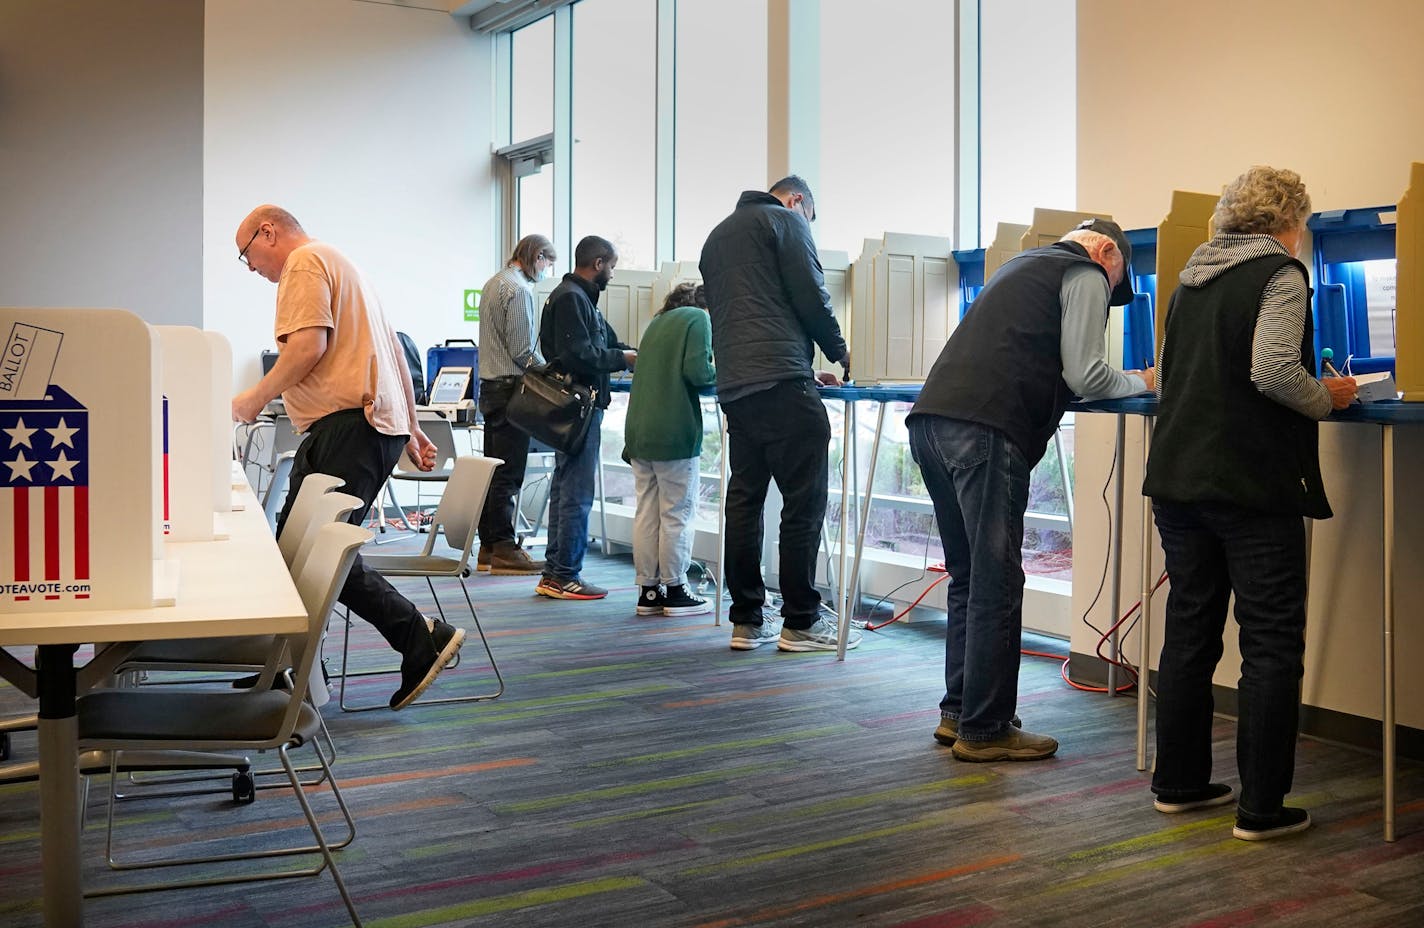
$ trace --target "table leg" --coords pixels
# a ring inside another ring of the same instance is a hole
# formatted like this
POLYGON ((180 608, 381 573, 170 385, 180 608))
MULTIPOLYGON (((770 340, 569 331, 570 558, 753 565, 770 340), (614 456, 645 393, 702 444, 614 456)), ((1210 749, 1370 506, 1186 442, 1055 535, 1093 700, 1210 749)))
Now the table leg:
POLYGON ((79 838, 79 780, 77 764, 76 674, 73 659, 78 645, 42 645, 37 649, 36 664, 39 692, 39 746, 42 847, 41 852, 45 925, 78 928, 84 923, 79 838))
POLYGON ((1384 840, 1392 843, 1395 839, 1395 788, 1396 754, 1394 602, 1395 521, 1394 516, 1394 426, 1386 424, 1382 429, 1383 495, 1383 738, 1383 818, 1384 840))

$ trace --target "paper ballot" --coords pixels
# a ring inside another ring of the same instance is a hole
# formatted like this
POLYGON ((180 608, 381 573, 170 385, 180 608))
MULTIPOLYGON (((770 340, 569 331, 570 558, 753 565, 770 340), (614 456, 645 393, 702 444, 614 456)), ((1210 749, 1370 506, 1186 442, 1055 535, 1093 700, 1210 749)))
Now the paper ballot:
POLYGON ((63 337, 62 333, 23 323, 15 323, 8 336, 0 362, 0 400, 43 400, 46 396, 63 337))
POLYGON ((1398 391, 1393 377, 1387 372, 1356 375, 1357 393, 1357 399, 1363 403, 1367 403, 1398 399, 1398 391))

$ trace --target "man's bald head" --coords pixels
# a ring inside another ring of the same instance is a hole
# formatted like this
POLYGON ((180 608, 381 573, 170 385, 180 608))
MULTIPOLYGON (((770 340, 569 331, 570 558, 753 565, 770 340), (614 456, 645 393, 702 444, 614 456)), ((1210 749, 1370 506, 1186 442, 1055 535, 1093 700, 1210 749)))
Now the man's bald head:
POLYGON ((256 229, 264 222, 270 223, 278 230, 305 236, 305 231, 297 220, 290 212, 276 205, 264 204, 253 209, 239 226, 238 236, 244 239, 251 236, 256 229))
POLYGON ((239 226, 235 236, 240 259, 252 270, 272 282, 277 282, 287 259, 293 250, 310 241, 301 225, 289 211, 275 205, 265 204, 252 210, 239 226))

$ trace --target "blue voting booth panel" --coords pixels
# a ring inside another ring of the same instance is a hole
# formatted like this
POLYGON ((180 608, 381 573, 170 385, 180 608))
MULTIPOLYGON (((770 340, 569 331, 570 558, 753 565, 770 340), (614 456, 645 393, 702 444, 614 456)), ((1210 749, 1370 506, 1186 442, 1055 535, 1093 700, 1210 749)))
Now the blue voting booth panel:
POLYGON ((954 251, 952 254, 959 271, 959 318, 962 320, 975 299, 984 286, 985 248, 954 251))
POLYGON ((1317 359, 1322 349, 1331 348, 1337 368, 1348 357, 1352 374, 1394 370, 1394 345, 1371 337, 1366 262, 1393 260, 1395 256, 1395 226, 1392 220, 1393 206, 1327 211, 1313 215, 1307 223, 1312 235, 1315 337, 1317 359), (1391 215, 1391 221, 1381 220, 1381 214, 1391 215))
POLYGON ((1126 230, 1124 234, 1132 248, 1131 272, 1133 276, 1134 301, 1123 309, 1124 336, 1123 341, 1123 368, 1129 370, 1140 370, 1155 366, 1155 312, 1157 289, 1157 228, 1126 230))

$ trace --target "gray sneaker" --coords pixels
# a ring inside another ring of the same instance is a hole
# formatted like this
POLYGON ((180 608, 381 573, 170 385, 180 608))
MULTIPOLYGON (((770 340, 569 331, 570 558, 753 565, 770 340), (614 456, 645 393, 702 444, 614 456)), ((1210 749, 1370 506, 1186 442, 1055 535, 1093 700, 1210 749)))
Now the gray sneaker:
POLYGON ((764 621, 761 625, 739 624, 733 624, 730 648, 736 650, 755 650, 763 645, 777 640, 780 631, 773 623, 764 621))
MULTIPOLYGON (((823 614, 810 628, 802 630, 783 628, 778 643, 778 650, 792 652, 819 651, 825 650, 834 651, 838 649, 838 628, 835 621, 823 614)), ((847 641, 847 650, 857 647, 861 640, 862 634, 851 628, 847 641)))

